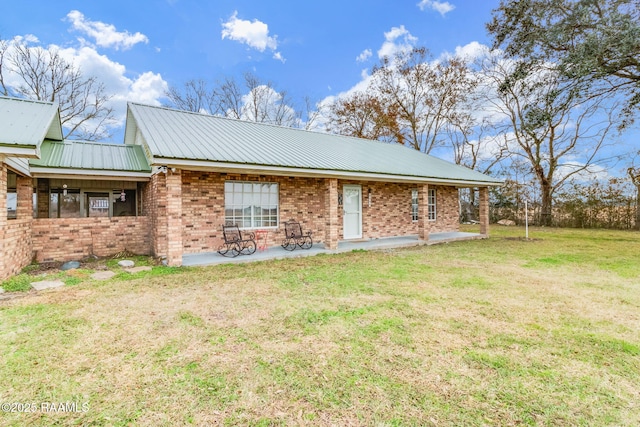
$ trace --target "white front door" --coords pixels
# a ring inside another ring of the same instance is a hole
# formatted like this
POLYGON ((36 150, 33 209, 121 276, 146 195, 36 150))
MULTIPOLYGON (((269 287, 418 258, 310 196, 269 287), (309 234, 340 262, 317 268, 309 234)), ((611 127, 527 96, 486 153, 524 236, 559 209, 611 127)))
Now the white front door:
POLYGON ((362 237, 362 210, 361 189, 361 185, 344 185, 343 190, 343 239, 353 239, 362 237))

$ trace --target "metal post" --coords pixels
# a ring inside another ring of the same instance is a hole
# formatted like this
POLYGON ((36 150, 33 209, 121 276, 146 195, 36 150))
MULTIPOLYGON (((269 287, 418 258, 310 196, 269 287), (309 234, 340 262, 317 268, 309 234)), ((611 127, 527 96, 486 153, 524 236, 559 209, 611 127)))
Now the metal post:
POLYGON ((526 199, 525 201, 525 229, 526 237, 527 241, 529 237, 528 226, 528 204, 526 199))

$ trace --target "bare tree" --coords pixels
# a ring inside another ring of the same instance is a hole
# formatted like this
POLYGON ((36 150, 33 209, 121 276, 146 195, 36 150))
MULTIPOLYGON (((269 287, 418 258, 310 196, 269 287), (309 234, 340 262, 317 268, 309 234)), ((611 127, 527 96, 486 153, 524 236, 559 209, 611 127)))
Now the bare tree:
POLYGON ((104 85, 95 77, 85 77, 79 68, 63 59, 59 51, 55 48, 45 49, 39 46, 29 46, 24 42, 16 40, 9 43, 3 42, 0 46, 0 84, 4 95, 58 103, 65 138, 73 138, 87 140, 102 140, 110 137, 109 127, 116 123, 112 108, 108 105, 111 97, 105 93, 104 85), (9 85, 9 75, 20 83, 9 85))
POLYGON ((510 154, 526 160, 539 186, 541 201, 541 224, 551 226, 553 194, 564 182, 582 172, 589 172, 590 168, 602 159, 598 157, 613 126, 613 115, 617 110, 615 105, 603 105, 603 101, 598 99, 584 99, 580 81, 565 81, 555 68, 542 62, 506 61, 494 55, 487 57, 484 67, 485 82, 489 83, 486 101, 504 117, 504 133, 507 143, 506 147, 510 154))
POLYGON ((389 117, 397 121, 395 127, 401 131, 397 136, 398 142, 429 154, 433 148, 444 143, 445 128, 448 123, 456 120, 460 111, 459 107, 473 90, 476 81, 471 77, 466 63, 461 59, 453 58, 433 63, 429 62, 431 58, 425 48, 415 48, 409 52, 401 52, 391 58, 385 57, 380 65, 374 69, 372 76, 372 93, 378 93, 386 111, 392 111, 395 117, 389 117))
POLYGON ((174 107, 182 110, 196 112, 202 112, 212 114, 216 111, 218 107, 213 90, 208 87, 208 83, 202 79, 190 80, 186 81, 181 91, 172 85, 165 94, 174 107))
POLYGON ((204 80, 188 80, 181 89, 174 86, 170 87, 166 94, 170 101, 170 106, 188 111, 199 112, 237 119, 273 124, 290 127, 299 127, 302 123, 300 111, 295 108, 294 103, 286 91, 276 89, 274 84, 270 82, 264 82, 253 74, 248 72, 243 75, 243 80, 239 81, 233 77, 227 77, 211 86, 204 80))
POLYGON ((636 188, 636 202, 635 223, 635 229, 640 231, 640 168, 629 167, 627 172, 632 182, 636 188))

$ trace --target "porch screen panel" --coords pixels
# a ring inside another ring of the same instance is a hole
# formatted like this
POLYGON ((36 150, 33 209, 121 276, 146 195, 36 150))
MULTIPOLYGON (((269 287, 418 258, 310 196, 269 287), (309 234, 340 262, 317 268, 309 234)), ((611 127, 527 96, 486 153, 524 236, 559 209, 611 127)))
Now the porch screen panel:
POLYGON ((240 227, 245 228, 278 227, 278 183, 226 181, 225 184, 225 223, 232 224, 236 224, 240 227))

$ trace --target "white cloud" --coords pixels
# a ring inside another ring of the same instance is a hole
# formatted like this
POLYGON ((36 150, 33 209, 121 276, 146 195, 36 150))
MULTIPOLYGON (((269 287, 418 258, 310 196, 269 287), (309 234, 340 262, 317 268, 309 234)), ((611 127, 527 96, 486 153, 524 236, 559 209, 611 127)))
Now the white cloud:
POLYGON ((263 53, 267 48, 275 52, 273 58, 285 62, 281 53, 276 51, 278 45, 277 36, 269 36, 269 30, 267 24, 256 19, 252 21, 240 19, 236 16, 239 12, 235 11, 228 21, 221 24, 223 28, 221 34, 223 40, 226 38, 248 45, 248 46, 263 53))
POLYGON ((447 13, 455 9, 455 6, 450 3, 445 1, 443 2, 435 0, 423 0, 417 4, 419 8, 423 11, 426 9, 431 9, 436 11, 443 16, 447 13))
MULTIPOLYGON (((19 36, 7 41, 9 48, 7 55, 11 55, 13 47, 18 43, 23 43, 28 40, 29 49, 37 50, 42 49, 56 49, 64 60, 80 69, 84 77, 95 77, 99 83, 104 85, 105 93, 112 96, 108 106, 113 108, 116 121, 112 130, 116 130, 124 125, 126 114, 126 101, 138 102, 153 105, 160 105, 168 86, 160 74, 149 71, 133 76, 127 70, 125 66, 99 53, 91 46, 69 47, 64 48, 55 45, 43 46, 32 42, 38 38, 30 36, 19 36)), ((5 74, 5 83, 14 89, 23 84, 17 73, 10 68, 3 70, 5 74)))
POLYGON ((480 43, 476 41, 474 41, 462 46, 457 46, 455 49, 455 56, 469 62, 473 62, 490 54, 490 48, 486 45, 480 43))
POLYGON ((402 24, 400 27, 394 27, 389 31, 384 33, 385 40, 378 52, 378 58, 393 57, 396 53, 408 51, 412 49, 418 41, 417 37, 413 36, 402 24))
POLYGON ((105 23, 98 21, 93 21, 86 19, 82 13, 76 10, 73 10, 67 14, 67 18, 71 23, 74 29, 90 37, 94 38, 97 45, 103 47, 126 50, 139 43, 148 43, 148 37, 139 32, 132 34, 127 31, 122 32, 118 32, 114 25, 105 23))
POLYGON ((367 60, 372 56, 372 52, 371 49, 366 49, 362 52, 356 57, 356 61, 361 62, 363 62, 367 60))
POLYGON ((275 52, 273 56, 273 58, 278 60, 285 64, 286 60, 286 59, 283 58, 280 52, 275 52))

